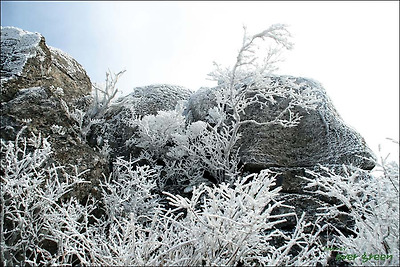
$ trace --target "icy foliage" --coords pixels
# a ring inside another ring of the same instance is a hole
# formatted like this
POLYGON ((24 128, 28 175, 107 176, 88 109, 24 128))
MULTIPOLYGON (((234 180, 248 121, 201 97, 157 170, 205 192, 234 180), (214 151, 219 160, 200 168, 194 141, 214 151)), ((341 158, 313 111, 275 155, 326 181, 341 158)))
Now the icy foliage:
POLYGON ((374 265, 378 266, 385 265, 399 264, 399 204, 399 166, 395 163, 390 163, 382 162, 380 169, 383 173, 378 177, 371 176, 367 173, 359 169, 349 168, 344 166, 340 173, 330 169, 324 168, 327 174, 323 175, 311 171, 307 171, 313 175, 313 179, 303 178, 309 182, 307 187, 311 189, 309 192, 316 195, 321 195, 338 200, 339 203, 330 207, 320 207, 319 216, 331 218, 343 216, 348 216, 355 221, 354 226, 348 226, 347 231, 351 231, 353 235, 349 235, 329 224, 329 226, 337 237, 336 241, 341 246, 346 248, 346 254, 352 254, 359 256, 352 262, 356 265, 374 265), (374 258, 370 258, 370 255, 384 255, 383 259, 379 256, 378 260, 374 258))
POLYGON ((139 147, 147 149, 145 150, 156 155, 170 142, 172 142, 174 135, 181 133, 185 126, 185 117, 180 114, 182 114, 181 110, 177 109, 172 111, 158 111, 157 115, 146 115, 141 119, 137 119, 129 121, 131 127, 138 127, 138 135, 141 137, 127 140, 128 147, 133 144, 139 147))
MULTIPOLYGON (((189 96, 190 91, 184 87, 169 85, 152 85, 144 87, 135 87, 130 94, 111 102, 109 106, 103 112, 97 113, 104 115, 98 117, 106 119, 103 123, 92 128, 90 143, 100 145, 107 140, 114 157, 121 156, 129 157, 129 154, 136 157, 139 156, 140 149, 145 147, 145 143, 153 147, 149 151, 158 153, 155 148, 161 145, 152 143, 157 141, 158 135, 168 138, 157 143, 162 143, 169 138, 164 134, 162 128, 169 127, 167 122, 174 124, 184 124, 182 113, 182 102, 189 96), (154 136, 144 138, 148 140, 139 140, 138 136, 149 130, 149 134, 154 136), (143 132, 138 131, 138 124, 143 125, 143 132), (177 107, 175 115, 167 113, 177 107), (163 119, 159 118, 158 112, 162 112, 163 119), (164 125, 157 125, 165 119, 164 125), (142 123, 140 119, 144 119, 142 123), (169 118, 170 114, 173 117, 169 118), (157 130, 161 131, 159 134, 157 130)), ((171 128, 168 132, 174 131, 171 128)))
POLYGON ((134 216, 138 218, 147 214, 150 214, 157 203, 157 198, 152 193, 156 188, 154 171, 147 166, 134 169, 135 162, 126 161, 119 158, 114 163, 114 173, 101 185, 107 193, 103 197, 104 203, 109 209, 107 212, 108 216, 113 218, 125 214, 133 213, 134 216), (122 198, 124 201, 120 202, 122 198))
MULTIPOLYGON (((204 111, 204 120, 191 120, 183 101, 192 93, 183 87, 160 85, 135 88, 130 95, 115 101, 117 75, 107 75, 105 88, 95 87, 93 106, 87 111, 60 100, 63 111, 72 124, 47 123, 50 133, 74 142, 66 131, 75 131, 82 141, 93 134, 103 158, 97 158, 95 162, 106 161, 113 168, 110 176, 98 171, 87 180, 81 179, 91 170, 77 171, 85 158, 77 156, 75 161, 68 161, 69 167, 55 164, 55 154, 47 138, 43 138, 37 130, 28 137, 24 134, 28 127, 23 127, 14 140, 1 142, 0 260, 2 265, 24 265, 175 266, 226 265, 232 266, 253 265, 273 266, 368 265, 399 265, 399 183, 398 164, 381 161, 379 172, 374 176, 350 165, 335 169, 320 165, 320 171, 307 170, 306 177, 295 177, 306 181, 307 197, 315 196, 319 209, 298 213, 299 207, 289 205, 291 199, 304 200, 297 195, 283 194, 278 172, 266 169, 250 174, 242 171, 236 146, 242 137, 239 131, 243 125, 278 125, 284 129, 297 127, 302 118, 297 109, 314 110, 325 94, 318 83, 289 76, 273 76, 270 72, 276 69, 275 63, 279 61, 279 47, 267 51, 266 57, 256 58, 257 42, 266 39, 276 42, 281 49, 292 47, 285 25, 277 24, 258 34, 245 36, 234 67, 226 69, 218 67, 212 75, 220 83, 213 93, 205 89, 201 91, 202 96, 209 97, 213 104, 204 111), (277 103, 279 99, 286 99, 284 108, 273 117, 264 121, 248 118, 246 113, 250 105, 257 105, 261 110, 277 103), (130 153, 128 158, 110 156, 111 142, 114 148, 121 144, 128 152, 138 149, 140 154, 130 153), (93 183, 90 193, 78 201, 73 192, 85 183, 93 183), (334 221, 344 222, 343 217, 351 219, 341 228, 334 221), (357 256, 353 258, 340 254, 343 250, 357 256), (94 135, 96 126, 105 135, 94 135)), ((14 99, 15 103, 44 94, 43 87, 31 87, 19 91, 14 99)), ((334 118, 321 113, 328 132, 334 118)), ((71 60, 68 56, 53 50, 64 61, 71 60)), ((65 63, 70 72, 77 66, 65 63)), ((54 88, 59 96, 65 91, 54 88)))
MULTIPOLYGON (((273 200, 280 188, 270 189, 274 184, 274 176, 268 172, 241 178, 233 187, 223 183, 217 187, 200 186, 194 189, 193 196, 189 199, 167 193, 171 205, 178 208, 166 210, 160 206, 158 196, 152 191, 155 187, 153 171, 147 167, 134 167, 135 162, 131 161, 117 160, 112 179, 106 179, 101 185, 105 217, 98 219, 92 215, 96 205, 91 198, 83 204, 65 196, 79 180, 80 174, 70 175, 65 173, 60 177, 63 166, 45 165, 51 154, 49 143, 38 135, 30 139, 19 138, 14 142, 2 143, 2 170, 5 174, 2 180, 2 192, 1 221, 2 263, 7 264, 41 264, 138 265, 182 265, 256 263, 289 263, 296 259, 287 256, 295 244, 303 244, 309 236, 302 234, 306 225, 300 218, 298 231, 292 234, 280 232, 273 227, 283 221, 283 215, 272 216, 271 211, 283 204, 273 200), (268 244, 276 235, 288 239, 282 247, 277 248, 268 244), (185 209, 186 213, 178 213, 179 209, 185 209)), ((309 251, 310 247, 304 247, 304 251, 309 251)))
POLYGON ((116 84, 121 75, 126 71, 121 71, 116 74, 111 73, 111 71, 107 71, 106 76, 105 85, 98 84, 94 84, 93 87, 94 97, 94 101, 91 108, 88 113, 91 118, 97 118, 103 116, 114 99, 118 91, 116 84))
MULTIPOLYGON (((137 166, 137 161, 117 159, 113 174, 100 184, 101 204, 90 198, 82 204, 68 194, 75 185, 84 182, 80 179, 81 173, 69 174, 64 167, 51 164, 51 146, 44 137, 34 135, 30 138, 20 138, 21 133, 14 142, 1 142, 1 169, 2 175, 1 214, 1 260, 4 265, 47 264, 59 265, 72 264, 97 265, 281 265, 291 266, 327 264, 333 260, 325 247, 346 248, 346 252, 360 256, 349 264, 364 265, 398 265, 398 221, 399 211, 398 180, 398 166, 382 162, 382 176, 372 179, 365 171, 345 168, 340 172, 327 169, 324 175, 310 172, 316 179, 308 179, 312 194, 326 196, 336 200, 337 205, 321 207, 319 216, 321 220, 307 221, 304 216, 297 217, 295 213, 287 212, 273 213, 287 206, 275 181, 277 174, 268 170, 246 176, 237 175, 234 183, 209 186, 204 184, 193 187, 191 195, 187 197, 166 192, 168 205, 164 205, 165 201, 156 191, 157 171, 145 166, 137 166), (347 229, 355 236, 347 235, 330 223, 322 223, 322 218, 340 217, 344 214, 350 215, 356 222, 347 229), (280 225, 293 216, 296 223, 293 229, 281 230, 280 225), (105 213, 101 217, 95 216, 95 211, 100 206, 105 213), (376 260, 369 255, 385 255, 385 260, 376 260), (329 240, 325 239, 328 232, 334 237, 329 240)), ((196 138, 205 131, 205 125, 198 122, 190 126, 190 138, 196 138)))
POLYGON ((86 137, 90 130, 93 125, 98 124, 104 121, 105 120, 100 119, 96 119, 91 117, 88 115, 89 113, 82 110, 78 108, 73 108, 71 111, 67 103, 61 99, 60 103, 62 108, 65 113, 66 116, 74 123, 72 127, 72 128, 79 137, 81 142, 86 142, 86 137))
POLYGON ((2 174, 1 187, 1 260, 3 265, 28 264, 37 264, 51 260, 53 255, 44 248, 52 240, 58 242, 57 235, 52 235, 50 229, 61 228, 70 220, 78 220, 84 214, 83 209, 77 218, 73 218, 74 214, 63 209, 73 210, 72 204, 77 202, 72 198, 64 205, 58 202, 79 183, 84 182, 80 179, 81 173, 71 174, 66 173, 60 178, 63 168, 49 164, 49 160, 52 153, 51 147, 47 140, 39 135, 33 135, 28 139, 19 137, 25 126, 19 134, 14 142, 5 142, 1 139, 1 170, 2 174), (55 213, 60 213, 61 217, 55 218, 55 213))
POLYGON ((252 124, 260 126, 265 126, 278 124, 284 127, 294 127, 299 124, 301 117, 294 109, 298 107, 305 109, 314 109, 317 99, 311 88, 300 90, 301 85, 288 77, 281 77, 275 78, 270 76, 271 72, 275 69, 274 65, 276 61, 270 59, 279 55, 281 50, 291 48, 292 44, 288 39, 290 35, 285 25, 275 24, 264 31, 254 35, 244 34, 242 46, 237 55, 235 65, 231 68, 226 68, 216 65, 216 69, 209 76, 220 84, 213 93, 215 103, 214 107, 208 109, 209 126, 216 142, 221 149, 221 155, 218 160, 220 165, 220 174, 215 177, 218 181, 229 181, 237 174, 239 160, 235 146, 241 137, 239 130, 246 124, 252 124), (275 117, 265 121, 252 118, 246 118, 246 110, 253 105, 258 105, 259 109, 268 108, 270 104, 277 104, 277 99, 287 99, 288 103, 275 117), (269 51, 264 57, 255 53, 258 47, 263 44, 266 39, 277 43, 278 47, 269 51))
MULTIPOLYGON (((201 109, 208 113, 208 121, 204 121, 202 125, 198 124, 191 124, 190 118, 194 114, 185 114, 189 119, 189 124, 187 128, 183 128, 183 122, 176 126, 176 117, 171 112, 159 113, 154 116, 137 117, 127 120, 132 126, 138 126, 138 137, 134 143, 145 149, 144 157, 154 167, 158 163, 151 160, 161 159, 164 163, 160 176, 163 183, 171 183, 190 187, 203 181, 203 177, 209 175, 211 179, 219 183, 225 181, 233 181, 238 172, 239 159, 234 146, 240 138, 239 129, 242 125, 249 123, 265 125, 274 124, 279 124, 285 127, 294 127, 299 123, 300 117, 292 109, 297 106, 312 108, 315 104, 315 96, 306 88, 300 92, 298 84, 285 77, 278 78, 285 81, 280 83, 264 76, 272 63, 265 59, 265 67, 260 68, 254 64, 256 57, 252 52, 258 39, 270 38, 286 48, 292 47, 287 40, 287 31, 284 25, 273 25, 266 31, 249 37, 245 35, 243 46, 237 55, 237 61, 232 69, 223 69, 219 67, 210 75, 219 82, 219 86, 210 95, 206 89, 200 91, 212 98, 215 104, 201 109), (272 120, 263 122, 243 118, 246 109, 249 105, 258 104, 267 108, 265 101, 275 103, 277 98, 290 98, 290 104, 272 120), (198 134, 192 133, 194 129, 198 134)), ((144 102, 150 106, 163 101, 152 96, 152 91, 147 89, 142 91, 137 89, 133 94, 139 99, 135 101, 133 110, 148 110, 149 106, 143 106, 141 99, 143 93, 146 99, 152 102, 144 102)), ((271 53, 276 53, 274 49, 271 53)), ((192 98, 192 102, 197 100, 192 98)))
POLYGON ((15 27, 1 27, 1 80, 7 80, 21 74, 26 62, 30 58, 35 57, 38 49, 38 45, 42 37, 39 33, 33 33, 25 31, 15 27))

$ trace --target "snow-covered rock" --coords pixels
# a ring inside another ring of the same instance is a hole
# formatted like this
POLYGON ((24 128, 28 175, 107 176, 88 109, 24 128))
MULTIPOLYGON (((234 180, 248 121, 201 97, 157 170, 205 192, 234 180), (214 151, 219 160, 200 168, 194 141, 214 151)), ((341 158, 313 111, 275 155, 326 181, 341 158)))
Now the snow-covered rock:
POLYGON ((19 89, 40 86, 56 89, 57 88, 62 88, 64 92, 64 97, 69 100, 89 94, 91 90, 91 84, 90 80, 82 66, 66 53, 58 49, 52 48, 46 45, 45 39, 41 34, 28 32, 15 27, 1 27, 1 92, 0 101, 7 101, 15 95, 19 89))
POLYGON ((156 115, 158 111, 165 110, 173 110, 179 102, 188 99, 192 92, 187 88, 179 86, 162 84, 137 87, 129 94, 120 98, 111 105, 105 113, 104 118, 106 121, 100 125, 94 126, 88 140, 90 144, 94 146, 98 145, 102 145, 106 139, 113 151, 113 156, 125 156, 129 157, 130 154, 138 156, 140 149, 135 147, 127 147, 126 143, 135 133, 135 127, 131 127, 127 121, 135 116, 142 117, 148 115, 156 115))
POLYGON ((39 43, 42 38, 41 34, 28 32, 14 27, 1 27, 1 79, 5 80, 19 76, 22 74, 23 68, 27 62, 28 59, 33 57, 38 56, 44 59, 44 52, 40 50, 39 43))
POLYGON ((76 130, 76 122, 71 118, 66 110, 65 105, 71 109, 78 107, 82 109, 88 108, 90 102, 91 82, 82 66, 70 56, 58 49, 47 47, 44 37, 37 33, 32 33, 13 27, 1 27, 1 113, 0 138, 7 141, 14 140, 17 134, 25 124, 29 127, 23 134, 33 133, 48 137, 53 149, 52 160, 68 168, 73 165, 78 166, 78 171, 90 170, 81 177, 93 182, 84 185, 72 193, 81 200, 89 194, 102 176, 102 173, 108 174, 108 163, 100 153, 81 140, 80 135, 76 130))
MULTIPOLYGON (((309 170, 324 175, 324 166, 328 166, 339 173, 343 170, 340 165, 350 165, 367 170, 373 169, 375 156, 359 133, 345 123, 336 110, 323 87, 318 82, 308 79, 289 76, 270 76, 282 89, 293 86, 293 90, 309 90, 315 97, 315 109, 306 109, 298 106, 293 110, 303 117, 296 127, 286 128, 279 124, 268 125, 259 125, 252 123, 243 124, 239 130, 241 137, 236 144, 239 159, 243 164, 243 172, 258 172, 265 168, 277 173, 276 185, 281 187, 280 197, 285 200, 285 204, 292 205, 295 209, 281 208, 278 214, 285 212, 295 212, 300 219, 304 211, 307 220, 314 221, 318 218, 317 208, 328 207, 337 204, 335 199, 310 194, 314 189, 306 189, 307 181, 299 177, 315 178, 308 174, 309 170)), ((189 99, 185 113, 189 122, 198 121, 208 121, 212 124, 217 101, 217 88, 203 88, 192 95, 189 99)), ((268 103, 267 107, 256 104, 249 105, 241 116, 242 121, 247 120, 254 120, 261 123, 271 121, 287 107, 291 99, 287 98, 275 97, 276 103, 268 103)), ((328 221, 335 227, 344 231, 355 222, 345 216, 328 221)), ((296 221, 288 217, 286 222, 279 227, 293 229, 296 225, 296 221)), ((368 171, 366 171, 364 179, 368 179, 368 171)))
MULTIPOLYGON (((300 91, 310 87, 317 96, 318 102, 315 110, 300 108, 295 109, 302 117, 299 125, 291 128, 286 128, 278 124, 266 126, 249 123, 242 125, 239 131, 243 137, 238 141, 239 155, 247 170, 255 171, 271 167, 312 167, 320 164, 327 165, 337 165, 343 164, 352 165, 368 170, 374 167, 373 161, 374 157, 373 153, 366 143, 363 137, 355 130, 346 124, 337 112, 322 86, 317 82, 308 79, 288 76, 273 76, 278 82, 283 83, 288 80, 302 85, 300 91)), ((215 88, 201 89, 192 95, 188 102, 187 114, 190 121, 207 120, 210 109, 216 105, 215 94, 215 88)), ((255 120, 259 122, 272 121, 287 105, 287 99, 278 99, 278 103, 269 105, 268 108, 262 108, 258 105, 251 105, 246 108, 242 120, 255 120)))

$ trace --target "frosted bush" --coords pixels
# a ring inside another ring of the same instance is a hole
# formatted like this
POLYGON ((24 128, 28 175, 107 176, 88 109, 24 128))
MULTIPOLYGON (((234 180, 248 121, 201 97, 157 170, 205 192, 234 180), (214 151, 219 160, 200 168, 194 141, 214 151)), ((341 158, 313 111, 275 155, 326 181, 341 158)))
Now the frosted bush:
MULTIPOLYGON (((18 136, 14 142, 1 141, 2 190, 1 199, 1 260, 4 265, 46 264, 55 265, 81 264, 86 265, 279 265, 291 266, 327 264, 330 258, 324 246, 346 246, 347 252, 361 255, 351 264, 364 265, 379 265, 398 264, 398 166, 394 164, 384 164, 385 174, 378 179, 356 169, 346 168, 339 172, 324 168, 325 174, 309 172, 314 178, 309 180, 312 193, 337 199, 340 203, 332 207, 319 209, 321 219, 312 222, 306 221, 305 213, 299 217, 293 212, 274 212, 284 208, 292 208, 285 204, 285 198, 280 198, 280 187, 275 186, 276 173, 266 170, 243 177, 236 174, 236 182, 211 185, 202 184, 193 186, 189 197, 165 192, 166 200, 157 193, 157 171, 147 166, 138 166, 137 160, 116 159, 113 174, 103 180, 100 185, 101 203, 89 196, 86 202, 80 203, 68 194, 78 182, 82 184, 81 173, 68 174, 63 167, 49 164, 51 156, 51 147, 46 138, 36 135, 29 138, 18 136), (343 233, 332 224, 326 224, 324 218, 339 216, 344 213, 352 217, 356 223, 347 226, 354 236, 343 233), (390 259, 379 261, 363 261, 364 252, 367 258, 371 254, 393 255, 390 259), (291 217, 295 217, 296 224, 292 230, 282 230, 279 226, 291 217), (327 228, 334 230, 333 240, 324 241, 327 228), (96 217, 94 212, 99 209, 104 211, 96 217), (339 206, 346 206, 348 211, 344 210, 339 206)), ((192 137, 198 138, 205 130, 201 122, 187 129, 194 130, 192 137)))
MULTIPOLYGON (((225 128, 219 131, 216 127, 201 121, 190 124, 182 134, 175 134, 173 137, 176 144, 170 151, 168 155, 174 158, 186 161, 191 162, 190 166, 194 166, 210 173, 217 183, 223 181, 227 172, 234 173, 237 165, 236 158, 232 158, 227 167, 226 163, 224 151, 229 140, 229 134, 225 128)), ((193 184, 197 184, 200 182, 192 177, 191 182, 193 184)))
MULTIPOLYGON (((350 166, 336 169, 321 166, 321 172, 307 171, 309 194, 331 199, 335 204, 317 209, 319 218, 312 222, 306 220, 306 215, 283 211, 297 208, 288 206, 276 183, 277 173, 266 170, 246 176, 240 173, 236 144, 241 137, 239 130, 245 124, 267 125, 278 124, 285 127, 296 127, 302 118, 293 111, 298 106, 308 109, 315 108, 316 98, 312 90, 295 91, 302 86, 286 76, 275 80, 266 76, 276 69, 281 49, 291 49, 290 36, 285 26, 278 24, 252 36, 245 35, 234 66, 230 68, 219 67, 210 75, 220 83, 215 91, 216 105, 208 111, 205 121, 188 122, 183 115, 183 106, 171 111, 160 111, 155 115, 129 118, 127 124, 137 129, 136 134, 127 141, 127 145, 142 148, 142 154, 136 159, 115 158, 111 176, 91 177, 99 180, 99 199, 95 199, 91 196, 80 202, 70 194, 76 185, 85 182, 80 178, 86 171, 78 173, 78 167, 73 165, 74 173, 69 173, 66 168, 53 164, 51 144, 39 134, 28 138, 19 133, 14 141, 1 141, 1 149, 0 258, 2 265, 102 265, 111 266, 134 265, 229 265, 233 266, 248 265, 295 266, 331 264, 330 256, 325 250, 326 246, 345 247, 348 253, 360 256, 348 263, 356 265, 399 265, 399 175, 397 163, 379 162, 376 176, 350 166), (246 106, 257 104, 263 108, 275 104, 280 97, 292 99, 287 107, 271 121, 244 119, 246 106), (264 57, 257 57, 255 51, 263 44, 264 38, 276 42, 280 48, 267 49, 264 57), (343 216, 350 217, 353 222, 340 229, 330 221, 343 216), (371 261, 364 258, 376 254, 390 256, 382 260, 371 261), (287 229, 282 225, 289 219, 296 221, 293 229, 287 229), (171 183, 178 189, 165 192, 171 183)), ((86 112, 79 109, 71 110, 65 102, 61 102, 68 117, 74 122, 73 129, 84 141, 92 125, 99 122, 117 93, 116 83, 121 72, 113 76, 108 72, 105 87, 95 87, 93 106, 86 112)), ((103 147, 98 150, 107 158, 110 150, 105 139, 103 147)), ((56 134, 65 134, 63 128, 53 124, 50 129, 56 134)))
POLYGON ((116 85, 119 79, 125 71, 125 70, 113 74, 110 70, 106 72, 106 77, 105 84, 93 84, 93 88, 92 92, 94 96, 93 106, 88 110, 88 116, 93 119, 101 118, 114 99, 118 91, 116 85))
POLYGON ((235 265, 241 263, 246 265, 253 264, 270 264, 274 262, 278 264, 283 264, 288 262, 286 258, 291 248, 297 240, 295 236, 285 236, 290 241, 281 245, 287 249, 276 253, 277 248, 270 244, 270 241, 284 234, 274 226, 285 221, 285 216, 294 216, 294 214, 283 214, 276 216, 270 215, 273 210, 280 207, 282 203, 275 200, 280 188, 270 189, 274 184, 274 176, 267 172, 263 172, 259 175, 251 175, 243 178, 237 182, 232 187, 228 184, 223 183, 213 187, 202 185, 194 189, 191 199, 184 198, 178 195, 167 194, 172 205, 184 210, 186 214, 185 218, 179 223, 181 229, 184 233, 185 239, 181 241, 187 247, 181 252, 186 252, 187 256, 180 254, 181 259, 167 262, 167 264, 175 265, 178 263, 184 265, 235 265))
MULTIPOLYGON (((169 205, 176 208, 169 209, 159 206, 153 207, 152 212, 139 215, 134 212, 120 213, 115 216, 109 216, 106 222, 96 224, 96 232, 93 236, 95 244, 92 248, 100 255, 91 263, 113 265, 178 265, 182 266, 205 265, 234 265, 238 264, 255 265, 263 264, 270 265, 309 264, 318 261, 327 262, 321 249, 313 245, 322 229, 311 234, 304 233, 304 229, 311 224, 304 221, 304 217, 299 218, 297 228, 291 233, 285 233, 275 226, 285 221, 286 216, 296 216, 292 213, 272 215, 272 211, 284 205, 281 201, 275 200, 280 188, 272 188, 275 184, 275 174, 265 171, 258 175, 252 175, 242 178, 233 185, 226 184, 210 187, 203 184, 193 189, 192 197, 188 198, 165 192, 168 197, 169 205), (273 245, 273 240, 282 236, 283 243, 279 246, 273 245), (297 255, 293 250, 301 251, 297 255)), ((129 180, 122 179, 113 196, 116 200, 125 201, 124 187, 129 187, 129 180)), ((106 202, 105 209, 112 208, 115 202, 106 202)), ((124 167, 133 166, 123 162, 124 167)))
POLYGON ((92 126, 96 124, 102 123, 105 119, 99 119, 91 118, 88 114, 88 113, 80 109, 76 108, 71 109, 65 101, 61 99, 61 105, 65 113, 69 119, 73 122, 72 129, 80 139, 81 142, 86 142, 86 138, 90 131, 92 126))
POLYGON ((185 126, 185 119, 182 114, 181 110, 173 110, 171 111, 158 111, 156 115, 147 115, 140 119, 131 120, 129 124, 133 127, 137 126, 138 134, 139 137, 134 137, 128 140, 126 145, 135 145, 139 147, 144 148, 150 153, 159 156, 161 151, 165 150, 166 146, 169 145, 171 146, 172 138, 174 134, 182 132, 185 126))
POLYGON ((120 158, 117 158, 113 165, 113 173, 103 182, 101 182, 101 186, 104 191, 103 198, 103 204, 107 207, 106 214, 110 217, 122 216, 124 214, 132 213, 137 218, 146 214, 150 214, 154 207, 157 206, 158 199, 154 193, 157 187, 155 179, 155 171, 148 166, 134 167, 138 164, 134 161, 127 161, 120 158))
POLYGON ((84 182, 80 177, 83 173, 68 174, 64 172, 64 167, 50 164, 49 160, 52 153, 51 147, 46 138, 32 134, 32 138, 20 137, 25 127, 19 132, 14 142, 6 142, 1 139, 1 189, 1 262, 5 265, 17 265, 48 263, 53 259, 49 248, 58 245, 51 242, 58 239, 49 228, 64 227, 66 214, 56 220, 48 217, 56 211, 60 212, 67 207, 62 205, 62 199, 72 190, 76 184, 84 182))
MULTIPOLYGON (((80 139, 81 142, 86 142, 86 138, 88 135, 93 125, 102 123, 104 120, 103 116, 108 109, 112 102, 115 98, 118 91, 116 85, 120 77, 125 71, 122 71, 116 74, 112 74, 110 70, 106 74, 106 81, 104 85, 94 84, 92 90, 93 100, 90 106, 87 110, 83 110, 75 107, 71 107, 62 99, 60 100, 62 108, 67 116, 73 123, 73 130, 77 135, 80 139)), ((56 91, 63 90, 58 87, 56 91)))
POLYGON ((325 174, 316 173, 309 171, 313 178, 311 179, 303 178, 309 181, 308 187, 312 189, 311 193, 329 197, 337 200, 339 203, 328 208, 320 208, 320 215, 329 218, 348 216, 354 221, 354 225, 347 225, 347 231, 351 231, 351 235, 343 233, 341 230, 332 225, 329 226, 335 230, 336 240, 336 246, 346 248, 346 254, 353 254, 358 256, 351 263, 358 265, 399 265, 399 183, 398 166, 396 163, 384 164, 377 168, 382 170, 382 173, 379 177, 373 176, 362 170, 351 167, 344 166, 339 172, 323 167, 325 174), (379 255, 377 260, 374 255, 379 255))

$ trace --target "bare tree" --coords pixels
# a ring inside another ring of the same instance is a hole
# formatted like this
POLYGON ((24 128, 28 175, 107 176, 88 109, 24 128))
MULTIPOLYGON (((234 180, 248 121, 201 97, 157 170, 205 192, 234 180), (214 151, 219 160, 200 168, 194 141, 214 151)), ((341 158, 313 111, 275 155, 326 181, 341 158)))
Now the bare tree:
POLYGON ((116 85, 120 77, 126 70, 121 71, 116 74, 112 74, 110 70, 106 72, 106 78, 105 85, 93 84, 93 89, 92 89, 94 96, 93 102, 87 111, 82 110, 78 108, 70 108, 66 102, 61 99, 61 104, 64 111, 68 118, 74 122, 73 129, 78 136, 79 136, 81 141, 86 142, 86 138, 92 126, 96 124, 102 123, 104 121, 102 117, 110 105, 112 101, 117 95, 118 89, 116 85))
POLYGON ((126 70, 121 71, 115 74, 114 74, 109 70, 106 74, 105 86, 97 84, 93 84, 94 96, 94 101, 92 109, 87 113, 92 118, 98 118, 102 116, 104 112, 109 106, 111 102, 115 97, 118 91, 118 89, 116 86, 117 83, 122 74, 124 74, 126 70))

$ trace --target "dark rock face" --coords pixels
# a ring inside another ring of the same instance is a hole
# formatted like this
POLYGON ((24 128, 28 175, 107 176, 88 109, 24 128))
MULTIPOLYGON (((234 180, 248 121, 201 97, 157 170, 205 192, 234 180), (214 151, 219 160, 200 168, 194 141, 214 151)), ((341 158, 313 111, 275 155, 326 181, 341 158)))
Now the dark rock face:
MULTIPOLYGON (((287 128, 280 125, 261 126, 253 124, 245 124, 239 130, 242 135, 236 146, 240 148, 239 156, 248 170, 256 171, 271 167, 311 167, 321 164, 326 165, 351 164, 360 168, 369 170, 374 167, 374 155, 365 142, 361 135, 345 123, 338 114, 322 86, 316 82, 302 78, 283 76, 275 76, 276 81, 283 84, 288 79, 298 84, 303 83, 299 90, 311 88, 318 96, 318 102, 316 110, 307 110, 300 108, 294 109, 303 117, 297 127, 287 128)), ((204 89, 193 94, 188 103, 189 120, 195 121, 200 120, 206 120, 209 109, 216 105, 214 89, 204 89)), ((288 104, 288 99, 279 99, 277 103, 266 108, 261 109, 259 105, 251 105, 245 110, 246 114, 242 117, 243 120, 252 119, 262 122, 272 121, 288 104)))
POLYGON ((165 110, 173 110, 179 102, 188 99, 192 92, 182 86, 164 85, 153 85, 134 88, 132 93, 117 100, 105 113, 104 118, 106 121, 100 125, 93 126, 89 139, 89 143, 94 146, 101 145, 104 140, 108 140, 108 143, 112 149, 113 156, 124 156, 129 157, 129 155, 139 156, 141 149, 131 146, 128 148, 125 142, 135 134, 135 128, 130 126, 126 121, 134 116, 142 117, 148 115, 156 115, 158 111, 165 110))
POLYGON ((82 109, 87 109, 90 103, 91 82, 82 66, 72 58, 60 50, 51 48, 46 45, 44 37, 37 33, 31 33, 12 27, 1 27, 1 80, 2 86, 1 91, 1 131, 0 138, 7 140, 15 140, 16 135, 25 124, 29 127, 25 134, 31 132, 36 134, 40 133, 43 137, 48 137, 54 153, 52 158, 59 164, 66 166, 75 165, 79 167, 78 171, 91 170, 82 177, 92 182, 90 185, 86 184, 73 193, 80 199, 84 199, 97 183, 103 173, 108 174, 108 164, 102 155, 80 139, 79 134, 73 126, 75 122, 70 118, 63 106, 63 102, 71 109, 78 107, 82 109))
POLYGON ((2 27, 1 36, 1 101, 7 101, 14 97, 18 90, 23 88, 38 87, 51 87, 64 89, 64 98, 69 101, 75 98, 90 94, 91 90, 91 84, 90 80, 82 66, 67 54, 58 49, 52 48, 46 45, 45 38, 38 33, 30 33, 14 27, 2 27))

